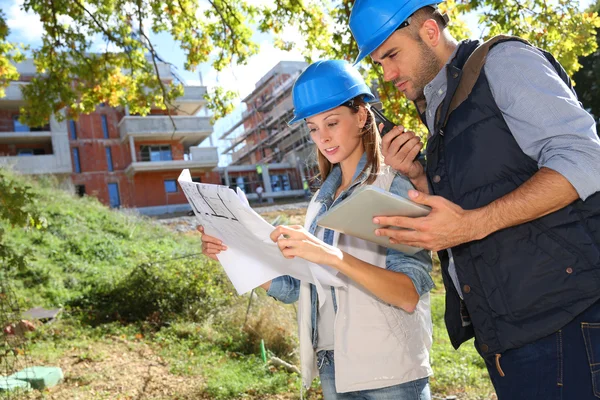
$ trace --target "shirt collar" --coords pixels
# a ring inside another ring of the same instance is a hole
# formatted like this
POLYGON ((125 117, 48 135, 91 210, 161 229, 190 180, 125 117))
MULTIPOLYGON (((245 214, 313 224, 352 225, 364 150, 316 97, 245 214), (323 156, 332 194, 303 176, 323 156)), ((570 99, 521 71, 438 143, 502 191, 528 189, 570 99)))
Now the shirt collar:
MULTIPOLYGON (((336 190, 340 187, 342 179, 341 167, 337 164, 335 164, 326 179, 321 186, 316 201, 323 203, 328 200, 332 200, 336 190)), ((354 173, 353 180, 354 184, 351 186, 364 182, 370 174, 370 170, 366 171, 363 171, 367 161, 366 153, 363 153, 354 173)))
POLYGON ((431 82, 425 86, 424 91, 425 98, 427 103, 429 104, 433 95, 440 90, 445 91, 445 87, 447 86, 447 80, 446 71, 448 64, 450 64, 457 54, 458 50, 462 43, 461 41, 455 48, 453 52, 445 64, 444 68, 442 68, 431 82))

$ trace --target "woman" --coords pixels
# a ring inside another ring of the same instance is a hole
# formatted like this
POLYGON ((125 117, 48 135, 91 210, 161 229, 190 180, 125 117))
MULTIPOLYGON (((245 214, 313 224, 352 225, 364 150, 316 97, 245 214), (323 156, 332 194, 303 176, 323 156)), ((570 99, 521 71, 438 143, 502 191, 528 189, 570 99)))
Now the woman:
MULTIPOLYGON (((316 226, 315 221, 321 214, 342 201, 358 187, 369 184, 404 196, 412 187, 407 179, 383 165, 380 150, 380 138, 367 103, 375 98, 359 73, 345 61, 330 60, 313 63, 299 76, 293 88, 294 117, 290 124, 304 120, 317 147, 321 186, 310 202, 307 212, 305 226, 278 226, 270 236, 286 258, 300 257, 314 263, 334 268, 347 286, 343 288, 326 288, 324 299, 318 298, 315 287, 288 276, 279 277, 262 285, 269 295, 285 303, 299 301, 298 313, 301 365, 304 386, 309 386, 318 371, 325 399, 396 399, 421 400, 430 399, 428 378, 431 374, 429 359, 432 330, 428 292, 434 285, 428 273, 432 269, 429 253, 421 252, 411 256, 359 239, 316 226)), ((203 253, 213 259, 227 247, 216 238, 203 235, 203 253)))

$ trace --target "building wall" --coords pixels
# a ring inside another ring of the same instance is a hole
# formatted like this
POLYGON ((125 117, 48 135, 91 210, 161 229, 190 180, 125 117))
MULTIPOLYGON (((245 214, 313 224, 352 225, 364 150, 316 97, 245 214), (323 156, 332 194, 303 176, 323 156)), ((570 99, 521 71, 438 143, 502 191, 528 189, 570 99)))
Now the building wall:
MULTIPOLYGON (((79 120, 75 122, 76 139, 72 140, 71 123, 67 123, 69 134, 71 152, 73 148, 79 148, 79 154, 81 173, 73 173, 72 178, 74 185, 84 185, 86 194, 97 197, 104 204, 109 204, 108 183, 118 183, 120 201, 122 206, 129 207, 135 206, 132 183, 131 179, 125 174, 125 170, 131 162, 131 155, 128 142, 122 143, 117 126, 124 114, 118 110, 110 107, 98 107, 95 113, 80 116, 79 120), (108 171, 108 166, 105 148, 110 146, 113 166, 113 171, 108 171), (105 139, 102 123, 102 115, 106 116, 107 121, 108 139, 105 139)), ((75 171, 74 160, 73 161, 73 171, 75 171)))
POLYGON ((106 172, 102 172, 75 174, 71 177, 74 185, 85 185, 85 194, 96 197, 104 204, 109 205, 110 203, 108 189, 108 183, 117 183, 118 185, 120 202, 123 207, 130 207, 134 206, 134 197, 132 192, 133 188, 131 179, 123 172, 106 172))
POLYGON ((0 132, 14 132, 14 117, 19 114, 18 110, 0 110, 0 132))
MULTIPOLYGON (((166 193, 164 180, 177 180, 181 171, 166 171, 164 172, 155 172, 139 173, 134 176, 133 181, 135 189, 134 202, 137 207, 151 207, 176 204, 186 204, 187 200, 181 188, 177 183, 177 193, 166 193)), ((221 184, 221 179, 219 174, 215 172, 199 172, 191 171, 192 178, 199 178, 202 183, 221 184)))

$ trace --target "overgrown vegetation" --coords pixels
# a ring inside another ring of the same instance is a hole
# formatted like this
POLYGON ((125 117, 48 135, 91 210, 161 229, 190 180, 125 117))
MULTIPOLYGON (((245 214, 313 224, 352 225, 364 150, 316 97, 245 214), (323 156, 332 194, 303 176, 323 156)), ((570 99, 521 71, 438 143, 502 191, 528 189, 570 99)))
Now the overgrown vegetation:
MULTIPOLYGON (((237 296, 219 265, 199 255, 200 241, 198 236, 174 233, 148 219, 130 213, 109 210, 93 198, 78 198, 54 188, 56 182, 49 178, 32 182, 2 171, 15 187, 27 188, 39 220, 46 219, 45 228, 37 230, 7 223, 5 218, 0 224, 5 231, 2 244, 16 254, 24 254, 23 263, 17 267, 3 270, 15 293, 21 309, 36 306, 65 307, 62 319, 52 325, 40 326, 29 337, 27 355, 33 363, 62 366, 66 373, 66 382, 50 392, 55 399, 72 398, 90 399, 138 397, 142 388, 149 399, 200 399, 263 398, 276 394, 281 398, 298 398, 300 381, 298 376, 263 363, 260 357, 260 341, 264 340, 268 353, 298 365, 295 307, 279 303, 267 297, 262 289, 256 291, 248 309, 249 296, 237 296), (148 382, 162 382, 154 386, 148 382)), ((460 399, 489 399, 491 391, 483 364, 472 346, 466 345, 458 352, 451 348, 443 323, 443 293, 439 283, 432 297, 435 332, 432 360, 435 373, 432 383, 433 393, 458 395, 460 399)), ((307 397, 314 399, 321 398, 316 384, 307 397)), ((25 398, 38 399, 41 394, 31 393, 25 398)), ((0 375, 14 372, 4 369, 0 375)))

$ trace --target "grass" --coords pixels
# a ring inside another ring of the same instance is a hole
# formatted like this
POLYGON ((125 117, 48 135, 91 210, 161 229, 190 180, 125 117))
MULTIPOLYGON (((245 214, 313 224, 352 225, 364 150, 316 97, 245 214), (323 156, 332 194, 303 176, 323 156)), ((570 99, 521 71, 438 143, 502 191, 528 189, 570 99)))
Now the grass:
MULTIPOLYGON (((0 357, 1 374, 10 374, 23 365, 60 365, 66 373, 65 383, 46 393, 33 392, 23 397, 29 399, 115 399, 136 398, 163 399, 298 398, 300 381, 298 376, 264 364, 259 357, 259 342, 264 338, 269 353, 298 365, 295 308, 268 299, 262 290, 257 290, 247 319, 248 296, 237 297, 218 264, 198 255, 200 244, 198 236, 177 234, 145 218, 129 213, 109 210, 92 197, 78 198, 54 188, 52 178, 34 182, 18 177, 20 184, 31 185, 38 209, 47 222, 46 230, 27 230, 1 223, 6 232, 0 243, 18 253, 28 253, 26 266, 1 270, 3 282, 10 282, 15 299, 22 309, 37 306, 66 308, 60 320, 54 324, 41 326, 27 337, 26 356, 0 357), (191 253, 189 258, 178 258, 191 253)), ((439 286, 432 295, 432 310, 434 329, 432 390, 438 396, 455 394, 460 399, 490 399, 492 391, 483 363, 470 343, 455 351, 450 345, 443 323, 444 296, 438 273, 434 278, 439 286)), ((299 223, 300 213, 290 210, 281 219, 299 223)), ((316 382, 306 398, 317 399, 321 396, 316 382)), ((264 217, 271 221, 274 216, 270 214, 264 217)))

